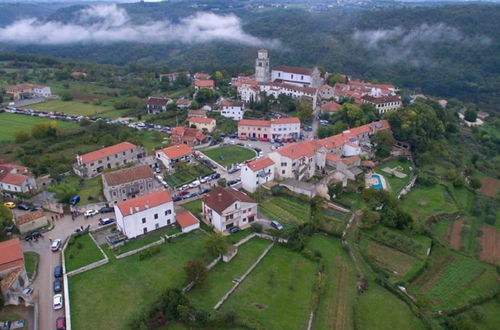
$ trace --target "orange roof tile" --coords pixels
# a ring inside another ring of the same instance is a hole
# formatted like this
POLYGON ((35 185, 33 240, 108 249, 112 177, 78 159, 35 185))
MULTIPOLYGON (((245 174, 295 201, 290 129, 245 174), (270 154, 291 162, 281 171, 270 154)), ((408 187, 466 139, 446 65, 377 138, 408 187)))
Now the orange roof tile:
POLYGON ((214 210, 218 213, 220 213, 235 202, 237 201, 251 203, 256 203, 252 198, 245 194, 235 189, 231 188, 224 188, 219 186, 214 189, 208 193, 203 196, 203 202, 209 207, 214 210))
POLYGON ((209 118, 192 117, 188 119, 189 123, 209 124, 211 124, 215 123, 215 119, 209 118))
POLYGON ((287 118, 283 118, 271 119, 271 124, 300 124, 300 119, 297 117, 289 117, 287 118))
POLYGON ((162 152, 170 159, 176 159, 193 153, 192 149, 186 145, 184 144, 180 144, 161 149, 156 152, 162 152))
POLYGON ((326 160, 333 162, 338 162, 342 159, 340 157, 330 153, 329 152, 326 156, 326 160))
POLYGON ((16 267, 24 266, 24 260, 20 242, 19 238, 14 238, 0 243, 0 272, 16 267))
POLYGON ((88 163, 108 157, 121 152, 127 151, 136 147, 137 146, 129 142, 123 142, 107 147, 94 151, 79 156, 83 163, 88 163))
POLYGON ((1 182, 8 184, 19 186, 22 185, 23 181, 24 183, 28 177, 24 176, 25 175, 20 175, 12 173, 8 173, 0 179, 0 183, 1 182))
POLYGON ((133 198, 122 202, 117 203, 116 206, 121 212, 123 216, 127 216, 154 207, 173 201, 169 193, 163 190, 160 190, 133 198))
POLYGON ((200 87, 213 87, 215 86, 215 82, 212 80, 196 80, 195 82, 195 86, 200 87))
POLYGON ((268 157, 264 157, 249 162, 247 163, 246 164, 247 167, 254 172, 260 171, 261 170, 267 167, 274 165, 274 162, 268 157))
POLYGON ((238 126, 259 126, 270 127, 271 125, 271 121, 267 120, 251 119, 243 119, 238 122, 238 126))
POLYGON ((178 224, 179 224, 181 228, 185 228, 195 224, 200 222, 199 221, 194 215, 193 216, 190 212, 186 212, 186 213, 177 214, 176 216, 176 220, 178 224))
POLYGON ((221 102, 221 106, 226 106, 237 107, 241 107, 243 106, 243 102, 239 101, 231 101, 225 100, 221 102))
POLYGON ((316 145, 310 141, 301 142, 293 143, 277 149, 276 151, 283 156, 292 159, 297 159, 301 157, 309 157, 309 158, 314 156, 317 149, 316 145))

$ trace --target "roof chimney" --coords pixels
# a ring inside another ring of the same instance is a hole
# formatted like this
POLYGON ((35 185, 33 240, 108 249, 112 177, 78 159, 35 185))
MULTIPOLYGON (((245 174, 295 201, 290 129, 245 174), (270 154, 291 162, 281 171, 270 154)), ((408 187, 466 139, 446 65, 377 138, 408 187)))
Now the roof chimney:
POLYGON ((129 208, 130 214, 133 214, 133 208, 131 207, 129 208))
POLYGON ((218 197, 218 201, 221 202, 222 202, 222 193, 218 193, 217 195, 218 197))
POLYGON ((136 212, 139 212, 140 210, 140 209, 137 205, 135 208, 136 212))

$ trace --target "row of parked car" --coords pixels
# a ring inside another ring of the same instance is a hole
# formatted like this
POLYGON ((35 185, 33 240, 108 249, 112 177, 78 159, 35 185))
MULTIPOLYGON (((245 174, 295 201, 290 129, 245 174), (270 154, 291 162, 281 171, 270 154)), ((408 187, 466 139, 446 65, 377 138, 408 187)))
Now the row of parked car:
MULTIPOLYGON (((64 301, 62 292, 63 292, 63 267, 59 265, 54 268, 54 274, 53 289, 54 293, 53 300, 53 310, 59 310, 63 308, 64 301)), ((64 316, 56 318, 56 330, 66 330, 66 320, 64 316)))

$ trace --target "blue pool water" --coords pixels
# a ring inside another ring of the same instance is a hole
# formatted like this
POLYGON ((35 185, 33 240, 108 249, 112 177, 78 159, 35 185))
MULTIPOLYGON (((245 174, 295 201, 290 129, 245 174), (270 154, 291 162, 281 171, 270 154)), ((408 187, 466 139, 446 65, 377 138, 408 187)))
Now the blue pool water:
POLYGON ((383 189, 382 181, 381 180, 380 175, 376 174, 374 174, 373 173, 372 178, 376 179, 377 183, 378 184, 372 184, 372 187, 375 189, 379 190, 383 189))

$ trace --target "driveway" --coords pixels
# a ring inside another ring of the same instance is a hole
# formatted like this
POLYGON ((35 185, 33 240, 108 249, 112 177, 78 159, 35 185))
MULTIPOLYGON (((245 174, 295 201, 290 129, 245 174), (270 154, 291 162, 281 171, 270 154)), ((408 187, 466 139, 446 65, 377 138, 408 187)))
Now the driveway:
MULTIPOLYGON (((70 215, 66 215, 62 219, 54 220, 54 227, 51 231, 44 233, 44 237, 37 241, 39 242, 22 240, 23 251, 34 251, 40 255, 37 274, 36 278, 32 284, 34 290, 34 294, 38 296, 39 306, 39 330, 51 330, 55 328, 55 322, 57 317, 64 316, 64 309, 53 311, 52 302, 54 293, 52 288, 54 277, 53 275, 54 267, 61 264, 61 252, 53 252, 49 249, 51 244, 50 239, 54 239, 58 238, 63 240, 73 233, 75 229, 90 224, 92 229, 98 226, 99 215, 93 217, 86 220, 81 215, 73 221, 70 215)), ((47 213, 49 217, 52 215, 47 213)))

